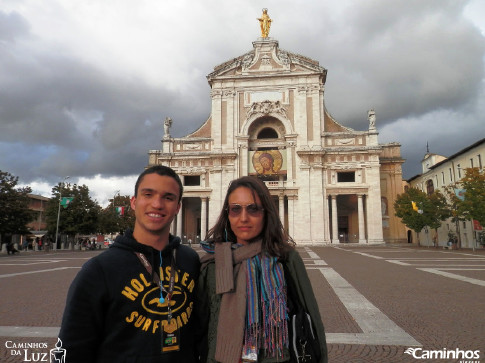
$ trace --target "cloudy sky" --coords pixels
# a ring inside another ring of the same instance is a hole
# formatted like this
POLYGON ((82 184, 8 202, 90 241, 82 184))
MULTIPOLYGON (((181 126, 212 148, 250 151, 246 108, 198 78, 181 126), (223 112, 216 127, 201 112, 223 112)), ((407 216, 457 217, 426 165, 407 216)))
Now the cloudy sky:
POLYGON ((167 1, 151 0, 0 0, 0 169, 19 177, 21 183, 32 187, 35 192, 49 196, 52 186, 70 175, 69 181, 88 185, 94 198, 103 205, 120 189, 121 194, 131 195, 135 178, 148 162, 147 150, 161 148, 164 118, 170 116, 174 121, 170 134, 181 137, 196 129, 208 118, 210 111, 210 89, 205 78, 215 66, 252 49, 252 42, 260 36, 258 18, 264 6, 273 20, 270 36, 278 40, 281 48, 317 60, 328 72, 325 94, 326 107, 337 121, 356 130, 364 130, 368 127, 367 110, 375 108, 380 143, 399 141, 404 159, 404 179, 420 173, 420 162, 429 143, 430 152, 448 156, 485 136, 485 2, 481 0, 270 0, 266 1, 188 0, 167 1))

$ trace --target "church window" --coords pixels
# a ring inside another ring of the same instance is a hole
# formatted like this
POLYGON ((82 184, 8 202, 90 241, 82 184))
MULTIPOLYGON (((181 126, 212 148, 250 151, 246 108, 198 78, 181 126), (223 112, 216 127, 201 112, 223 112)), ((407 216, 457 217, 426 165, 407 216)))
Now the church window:
POLYGON ((200 175, 187 175, 185 176, 184 177, 184 186, 200 186, 200 175))
POLYGON ((337 175, 337 181, 340 182, 355 182, 355 172, 338 172, 337 175))
POLYGON ((433 182, 430 178, 428 181, 427 179, 426 186, 427 194, 430 195, 434 193, 434 187, 433 182))
POLYGON ((267 127, 266 127, 259 132, 257 138, 260 139, 271 139, 278 138, 278 134, 277 133, 273 128, 267 127))

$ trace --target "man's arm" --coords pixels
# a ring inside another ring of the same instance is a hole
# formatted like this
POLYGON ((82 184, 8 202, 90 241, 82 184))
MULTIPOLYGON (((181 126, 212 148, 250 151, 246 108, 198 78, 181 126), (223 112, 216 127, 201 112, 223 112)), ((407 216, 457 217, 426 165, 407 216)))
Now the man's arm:
POLYGON ((97 351, 102 342, 104 326, 104 314, 107 302, 103 275, 95 260, 90 260, 85 264, 72 283, 69 289, 59 337, 62 342, 62 346, 66 349, 67 361, 71 363, 80 362, 95 362, 97 351))

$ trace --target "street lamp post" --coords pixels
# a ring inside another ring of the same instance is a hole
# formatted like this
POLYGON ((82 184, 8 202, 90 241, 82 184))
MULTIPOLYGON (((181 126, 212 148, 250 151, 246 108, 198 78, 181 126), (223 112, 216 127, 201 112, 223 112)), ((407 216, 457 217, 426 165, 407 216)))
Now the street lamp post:
POLYGON ((55 239, 53 247, 53 251, 54 250, 57 248, 58 232, 60 216, 60 211, 62 195, 62 188, 66 180, 69 179, 69 176, 66 176, 63 181, 62 184, 59 189, 59 197, 58 212, 57 219, 56 232, 55 239))
POLYGON ((113 210, 115 210, 116 212, 115 199, 118 194, 119 197, 120 190, 117 190, 114 195, 113 198, 113 210))
MULTIPOLYGON (((114 195, 113 198, 113 210, 115 214, 116 226, 116 228, 118 231, 119 223, 116 209, 115 199, 117 195, 120 196, 120 190, 117 190, 114 195)), ((111 230, 111 238, 113 238, 113 234, 111 230)))

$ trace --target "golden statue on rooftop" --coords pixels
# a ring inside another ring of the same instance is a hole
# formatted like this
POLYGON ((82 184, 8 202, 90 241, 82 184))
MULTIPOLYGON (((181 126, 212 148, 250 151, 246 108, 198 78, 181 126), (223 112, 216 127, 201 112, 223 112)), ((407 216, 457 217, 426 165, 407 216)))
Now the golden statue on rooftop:
POLYGON ((262 8, 263 13, 261 17, 256 19, 259 20, 261 29, 261 36, 264 38, 268 38, 272 20, 267 13, 268 9, 264 8, 263 10, 262 8))

